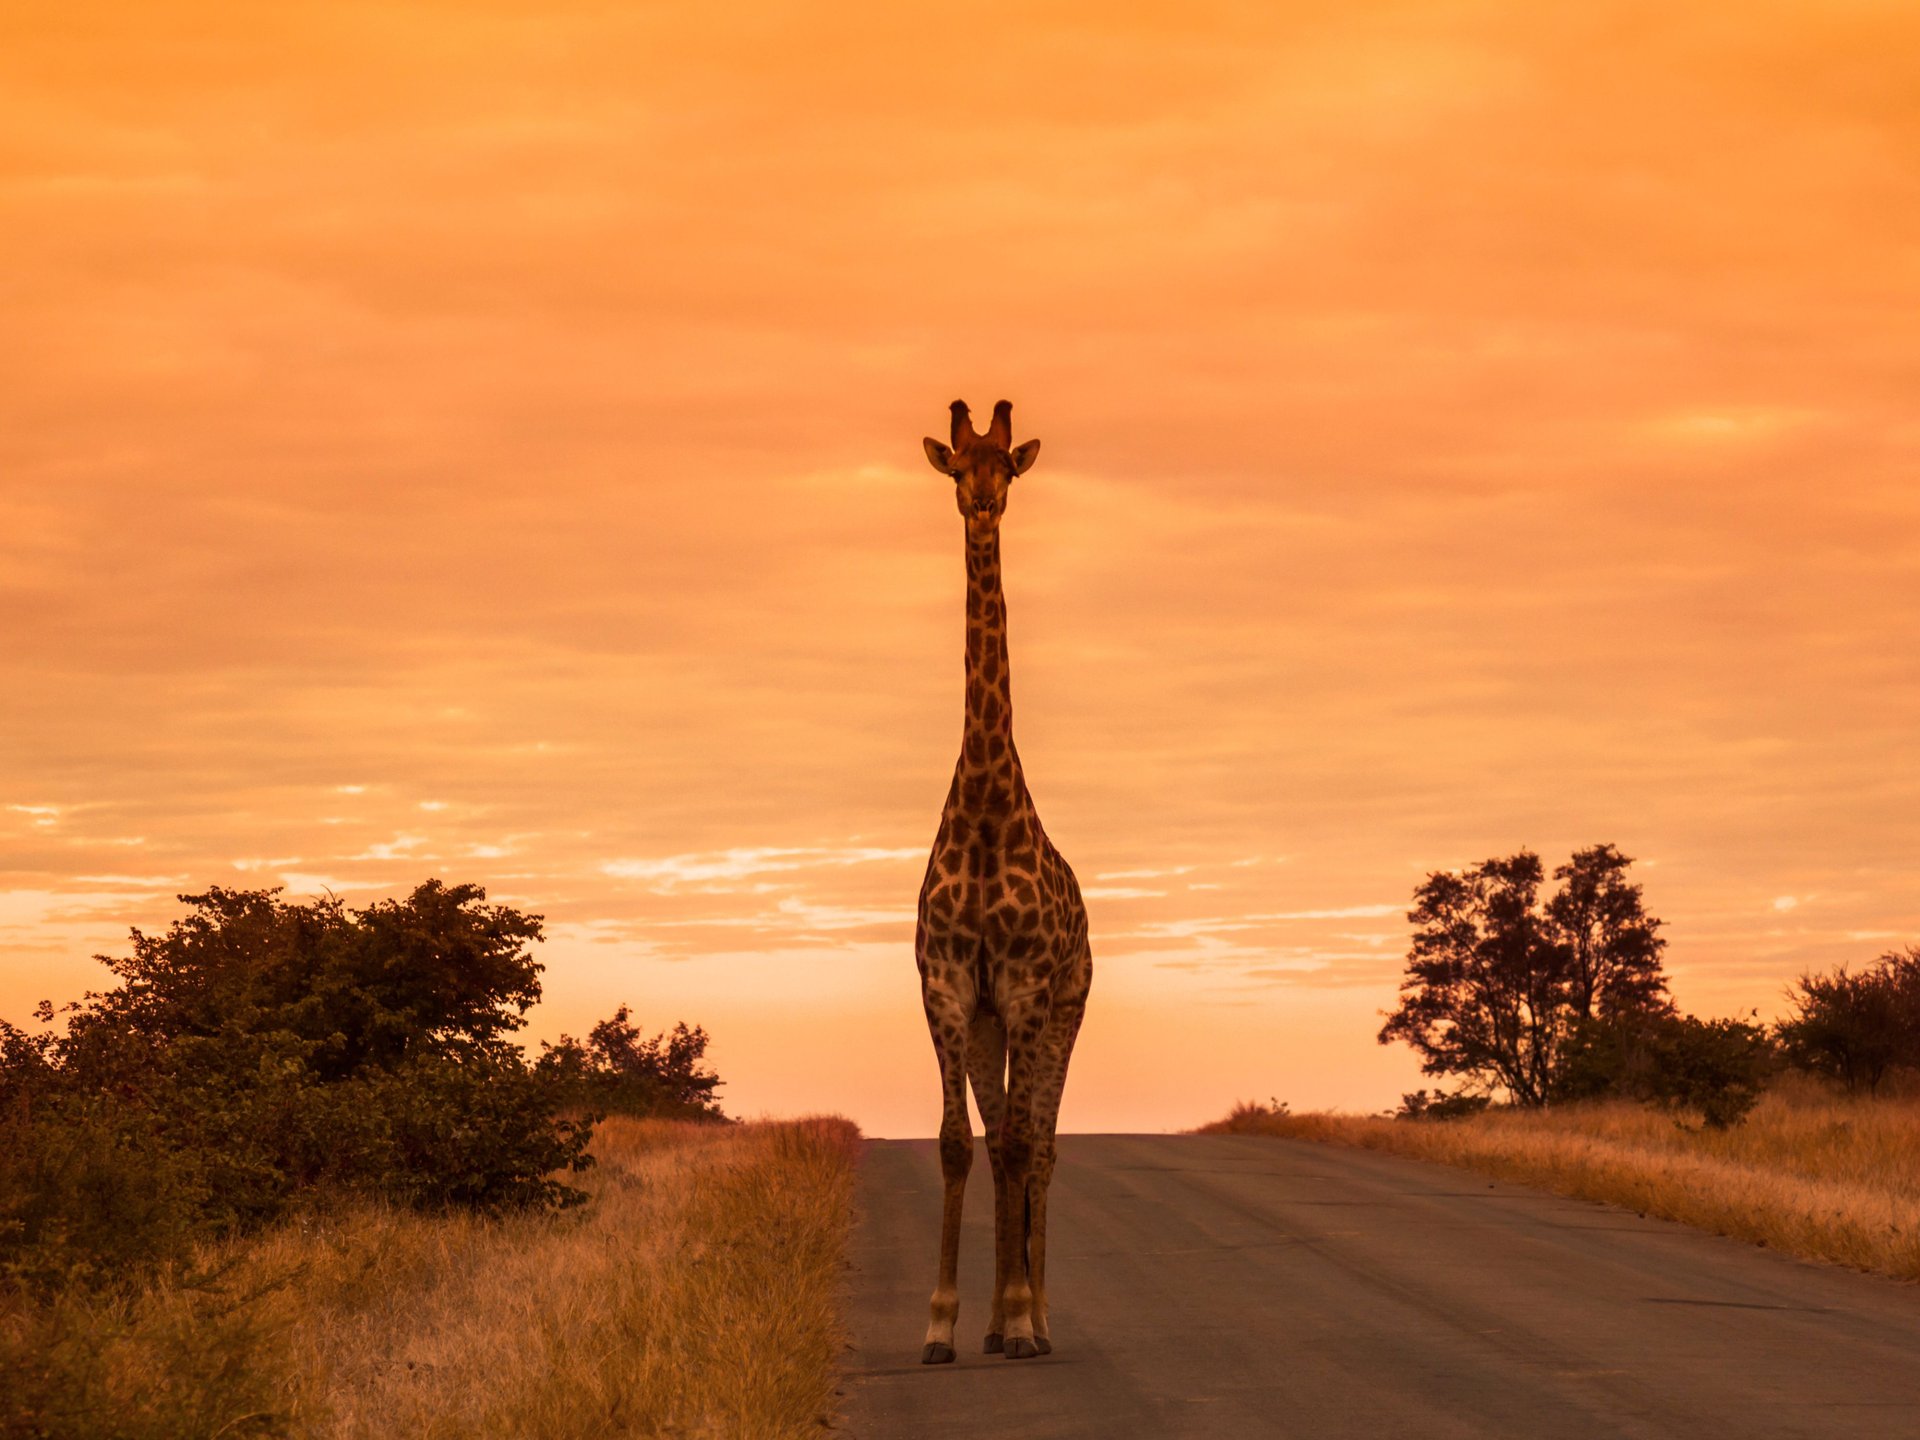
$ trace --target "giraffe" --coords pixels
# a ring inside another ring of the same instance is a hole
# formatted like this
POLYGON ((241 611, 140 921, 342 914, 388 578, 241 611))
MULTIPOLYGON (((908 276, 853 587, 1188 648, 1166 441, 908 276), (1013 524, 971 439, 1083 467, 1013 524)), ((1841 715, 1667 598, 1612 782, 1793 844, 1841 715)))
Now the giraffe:
POLYGON ((1050 1352, 1045 1266, 1047 1193, 1055 1162, 1055 1127, 1070 1056, 1090 990, 1092 965, 1085 908, 1072 870, 1045 836, 1013 745, 1004 596, 1000 581, 999 529, 1012 479, 1033 466, 1040 441, 1011 445, 1011 403, 1001 400, 984 435, 975 433, 964 401, 951 403, 951 444, 923 440, 933 467, 951 478, 965 528, 967 592, 965 721, 962 747, 919 896, 915 946, 925 1011, 941 1076, 943 1110, 939 1147, 944 1193, 938 1275, 922 1359, 927 1365, 954 1361, 959 1236, 965 1184, 974 1152, 965 1096, 970 1081, 985 1129, 995 1197, 996 1279, 984 1349, 1016 1360, 1050 1352))

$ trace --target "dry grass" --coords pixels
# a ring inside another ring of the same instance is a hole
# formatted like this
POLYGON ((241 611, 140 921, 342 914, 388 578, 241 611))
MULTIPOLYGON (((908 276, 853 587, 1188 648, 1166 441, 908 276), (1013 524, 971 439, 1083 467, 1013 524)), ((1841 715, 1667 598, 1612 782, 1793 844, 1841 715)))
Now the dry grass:
POLYGON ((1496 1111, 1453 1121, 1418 1121, 1319 1113, 1294 1115, 1245 1104, 1201 1133, 1262 1133, 1351 1145, 1449 1163, 1576 1197, 1612 1203, 1804 1256, 1908 1280, 1920 1280, 1920 1098, 1847 1099, 1808 1085, 1784 1084, 1765 1096, 1744 1124, 1725 1131, 1683 1128, 1670 1114, 1624 1102, 1571 1106, 1545 1111, 1496 1111))
POLYGON ((819 1434, 831 1420, 840 1331, 836 1312, 858 1133, 848 1121, 818 1120, 723 1127, 610 1119, 597 1132, 586 1208, 556 1217, 491 1220, 362 1209, 321 1225, 285 1228, 208 1258, 224 1268, 223 1300, 161 1286, 115 1309, 70 1298, 0 1318, 0 1362, 64 1347, 98 1382, 87 1395, 59 1397, 50 1383, 36 1431, 21 1411, 3 1429, 22 1435, 286 1434, 316 1437, 579 1437, 644 1436, 788 1437, 819 1434), (174 1399, 199 1405, 190 1418, 166 1398, 170 1371, 196 1358, 202 1381, 174 1399), (265 1285, 269 1292, 235 1308, 233 1298, 265 1285))

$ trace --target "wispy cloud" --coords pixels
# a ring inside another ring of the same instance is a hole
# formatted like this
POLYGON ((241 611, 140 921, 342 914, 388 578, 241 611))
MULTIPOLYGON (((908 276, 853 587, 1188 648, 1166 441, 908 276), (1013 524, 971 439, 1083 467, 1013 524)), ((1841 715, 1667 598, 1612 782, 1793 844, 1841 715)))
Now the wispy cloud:
POLYGON ((1372 918, 1404 913, 1404 905, 1366 905, 1319 910, 1257 911, 1224 915, 1190 917, 1139 924, 1119 933, 1134 938, 1185 938, 1236 933, 1301 922, 1357 918, 1372 918))
POLYGON ((358 861, 387 861, 412 858, 431 842, 429 837, 416 834, 401 834, 388 841, 374 843, 365 850, 349 858, 358 861))
POLYGON ((643 881, 667 889, 692 884, 748 880, 756 877, 830 867, 841 867, 926 858, 925 848, 845 847, 742 847, 720 851, 610 860, 599 865, 602 873, 618 879, 643 881))

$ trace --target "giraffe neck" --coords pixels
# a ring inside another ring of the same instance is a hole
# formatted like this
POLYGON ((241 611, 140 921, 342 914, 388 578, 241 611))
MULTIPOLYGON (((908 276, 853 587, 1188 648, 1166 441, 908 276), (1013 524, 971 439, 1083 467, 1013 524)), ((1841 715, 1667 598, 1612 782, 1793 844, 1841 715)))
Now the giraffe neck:
POLYGON ((998 528, 982 538, 967 534, 967 600, 965 722, 962 751, 957 774, 963 799, 971 810, 1001 810, 1010 806, 1018 792, 1018 766, 1012 739, 1012 715, 1005 602, 1001 584, 998 528))

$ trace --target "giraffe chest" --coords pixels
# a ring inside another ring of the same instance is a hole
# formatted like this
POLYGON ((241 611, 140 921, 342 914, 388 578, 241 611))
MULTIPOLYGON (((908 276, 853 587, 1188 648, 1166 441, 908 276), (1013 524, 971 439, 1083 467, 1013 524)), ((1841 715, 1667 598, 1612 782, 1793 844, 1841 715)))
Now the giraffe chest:
POLYGON ((1052 950, 1071 903, 1061 876, 1065 869, 1031 816, 1017 815, 997 823, 949 815, 937 837, 920 895, 918 932, 923 952, 961 955, 981 953, 1012 959, 1052 950))

